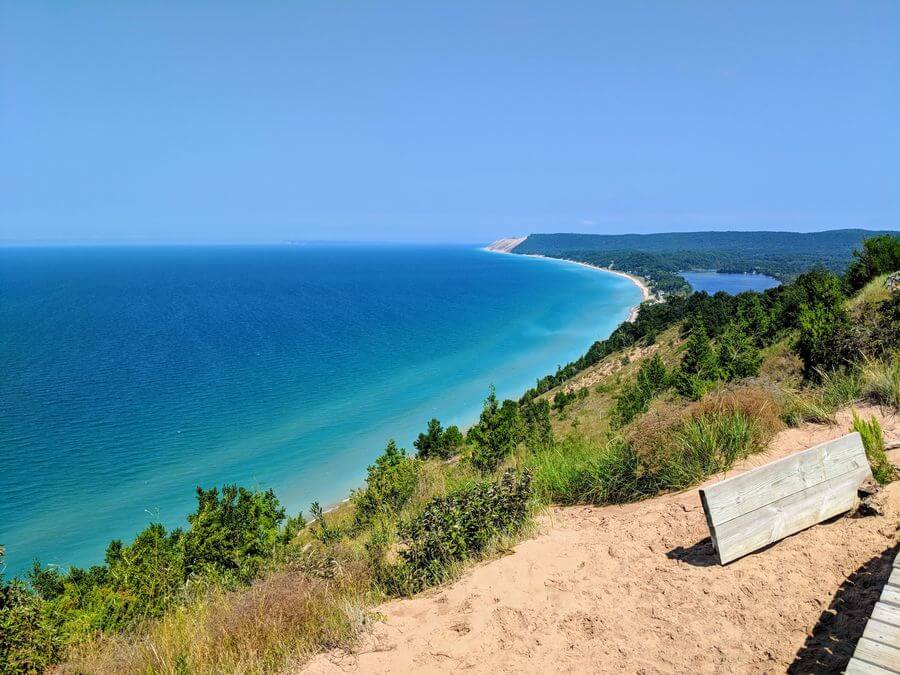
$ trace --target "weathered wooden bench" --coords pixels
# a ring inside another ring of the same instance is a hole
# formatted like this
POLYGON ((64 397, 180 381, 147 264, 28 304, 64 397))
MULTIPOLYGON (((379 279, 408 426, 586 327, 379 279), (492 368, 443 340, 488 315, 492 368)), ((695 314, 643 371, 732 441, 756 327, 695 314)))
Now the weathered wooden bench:
POLYGON ((857 502, 857 488, 872 476, 860 435, 855 432, 832 441, 827 442, 701 489, 700 496, 714 546, 723 565, 786 537, 853 508, 857 502))
POLYGON ((864 632, 857 645, 854 654, 845 671, 849 675, 875 675, 885 673, 900 673, 900 556, 895 556, 892 572, 866 625, 864 632))

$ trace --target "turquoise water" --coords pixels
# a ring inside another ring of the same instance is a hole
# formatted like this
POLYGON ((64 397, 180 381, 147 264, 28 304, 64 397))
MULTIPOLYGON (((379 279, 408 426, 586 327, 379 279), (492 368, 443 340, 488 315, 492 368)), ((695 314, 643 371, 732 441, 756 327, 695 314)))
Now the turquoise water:
POLYGON ((128 539, 153 519, 177 527, 193 508, 193 488, 229 482, 274 489, 291 512, 306 509, 313 500, 334 504, 362 481, 366 467, 392 436, 406 448, 432 415, 463 426, 473 422, 491 382, 503 397, 517 396, 540 376, 584 352, 594 339, 607 336, 639 300, 639 290, 623 278, 564 262, 490 253, 467 247, 279 247, 59 248, 0 248, 0 542, 7 550, 8 573, 20 572, 36 555, 45 563, 84 565, 100 561, 110 538, 128 539))
POLYGON ((711 294, 721 291, 734 295, 747 291, 755 291, 759 292, 780 285, 779 281, 775 278, 759 274, 706 272, 680 272, 679 274, 686 279, 694 291, 704 291, 711 294))

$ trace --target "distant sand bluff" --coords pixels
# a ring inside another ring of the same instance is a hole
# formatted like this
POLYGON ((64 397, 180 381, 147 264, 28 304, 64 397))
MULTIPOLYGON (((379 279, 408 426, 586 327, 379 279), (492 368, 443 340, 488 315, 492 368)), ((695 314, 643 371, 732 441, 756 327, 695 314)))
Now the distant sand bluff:
POLYGON ((506 238, 495 241, 486 247, 486 250, 498 252, 509 253, 513 251, 520 244, 525 241, 526 237, 519 237, 517 238, 506 238))

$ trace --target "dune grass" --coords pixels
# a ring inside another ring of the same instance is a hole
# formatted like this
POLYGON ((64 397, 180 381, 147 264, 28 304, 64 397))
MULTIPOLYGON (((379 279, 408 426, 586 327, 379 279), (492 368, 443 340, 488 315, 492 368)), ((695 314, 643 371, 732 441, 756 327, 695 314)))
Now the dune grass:
POLYGON ((884 485, 894 480, 896 472, 886 455, 882 427, 874 416, 868 421, 860 418, 854 409, 851 431, 859 432, 863 442, 868 460, 872 470, 873 476, 878 483, 884 485))
POLYGON ((525 464, 533 471, 536 494, 543 503, 571 504, 609 504, 633 501, 652 496, 664 491, 684 489, 715 473, 727 471, 739 460, 763 449, 780 426, 778 401, 767 391, 758 387, 745 386, 715 393, 697 403, 686 405, 670 402, 660 402, 633 422, 619 435, 612 435, 604 442, 573 435, 528 457, 525 464))
POLYGON ((900 410, 900 356, 894 355, 891 359, 883 361, 868 360, 862 367, 861 382, 862 391, 864 395, 879 404, 891 407, 895 410, 900 410))

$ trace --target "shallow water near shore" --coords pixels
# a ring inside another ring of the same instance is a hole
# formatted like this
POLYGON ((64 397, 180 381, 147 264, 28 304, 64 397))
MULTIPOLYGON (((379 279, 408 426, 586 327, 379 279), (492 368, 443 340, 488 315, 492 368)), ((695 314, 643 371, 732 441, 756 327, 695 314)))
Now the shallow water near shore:
POLYGON ((336 503, 364 480, 365 469, 392 436, 406 448, 432 415, 464 427, 475 420, 489 385, 493 383, 501 397, 516 397, 539 377, 583 353, 595 339, 606 337, 641 298, 638 289, 626 279, 566 262, 490 253, 472 247, 352 246, 275 246, 267 247, 89 247, 0 249, 0 370, 0 543, 6 547, 7 574, 21 573, 35 556, 45 563, 82 565, 100 562, 109 539, 129 539, 152 520, 179 527, 194 505, 194 487, 232 483, 274 489, 290 512, 306 509, 313 500, 336 503))

